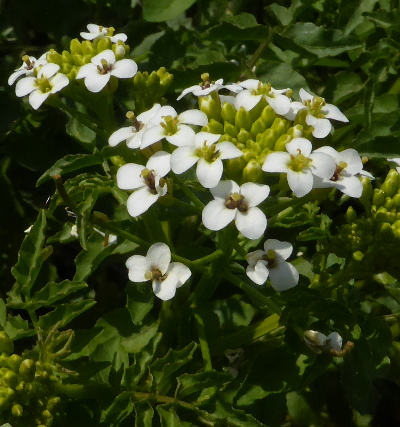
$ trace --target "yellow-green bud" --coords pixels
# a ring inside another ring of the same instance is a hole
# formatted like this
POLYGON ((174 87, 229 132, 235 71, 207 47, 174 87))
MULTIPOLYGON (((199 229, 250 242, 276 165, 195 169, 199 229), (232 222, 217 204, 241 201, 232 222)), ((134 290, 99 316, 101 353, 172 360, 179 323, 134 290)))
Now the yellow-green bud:
POLYGON ((400 193, 398 193, 394 195, 392 199, 393 201, 393 206, 397 208, 400 208, 400 193))
POLYGON ((380 233, 384 234, 384 235, 388 236, 392 235, 392 228, 389 222, 383 222, 380 226, 380 233))
POLYGON ((169 73, 166 69, 165 67, 161 67, 157 70, 157 74, 160 80, 160 82, 161 86, 165 87, 169 86, 172 82, 174 77, 173 74, 169 73))
POLYGON ((65 50, 64 50, 61 55, 62 57, 63 62, 67 63, 71 63, 71 65, 73 61, 72 60, 72 56, 70 52, 65 50))
POLYGON ((271 106, 267 105, 263 110, 261 114, 261 118, 263 121, 266 128, 270 126, 273 122, 276 116, 274 111, 271 106))
POLYGON ((391 196, 395 194, 399 188, 400 178, 399 174, 395 169, 391 169, 388 173, 386 178, 384 182, 381 186, 381 188, 385 193, 387 196, 391 196))
POLYGON ((363 261, 361 260, 365 257, 364 256, 363 252, 359 251, 355 251, 352 256, 353 256, 353 259, 358 262, 363 261))
POLYGON ((293 139, 294 138, 302 137, 303 135, 303 126, 299 124, 296 125, 291 127, 287 130, 287 134, 293 139))
POLYGON ((70 43, 70 50, 71 54, 83 54, 81 44, 77 38, 74 39, 72 39, 70 43))
POLYGON ((84 59, 84 57, 80 54, 72 54, 72 58, 73 64, 79 66, 79 67, 85 64, 84 59))
POLYGON ((33 380, 35 373, 35 362, 31 359, 26 359, 21 362, 19 369, 19 374, 29 380, 33 380))
POLYGON ((373 199, 372 201, 374 206, 379 207, 383 205, 385 201, 385 193, 380 189, 374 189, 373 199))
POLYGON ((13 370, 15 372, 17 372, 19 369, 22 358, 18 355, 16 354, 12 354, 8 359, 8 364, 9 368, 13 370))
POLYGON ((237 136, 238 141, 245 144, 250 140, 251 136, 249 132, 242 128, 239 132, 237 136))
MULTIPOLYGON (((7 372, 4 372, 2 376, 2 381, 9 386, 13 388, 17 385, 18 381, 18 378, 15 372, 7 369, 7 372)), ((2 368, 5 369, 7 368, 2 368)))
POLYGON ((14 347, 13 342, 8 336, 6 332, 4 331, 0 331, 0 352, 3 353, 3 352, 8 354, 12 353, 14 347))
POLYGON ((145 73, 139 72, 133 77, 133 82, 136 90, 144 89, 145 88, 146 80, 144 74, 145 73))
POLYGON ((242 107, 240 107, 240 109, 236 112, 235 119, 235 126, 239 129, 251 130, 250 129, 251 125, 252 124, 249 112, 247 111, 242 107))
POLYGON ((243 178, 245 182, 249 181, 253 182, 257 182, 261 179, 262 175, 262 170, 260 165, 257 161, 253 159, 248 162, 246 166, 243 170, 243 178))
POLYGON ((48 399, 46 408, 51 411, 53 409, 58 405, 61 400, 60 397, 56 396, 48 399))
POLYGON ((12 416, 15 417, 21 417, 23 413, 23 409, 22 405, 18 404, 14 404, 12 407, 11 412, 12 416))
POLYGON ((354 222, 357 218, 357 215, 355 211, 352 206, 349 206, 346 212, 345 217, 347 222, 350 223, 354 222))
POLYGON ((237 128, 235 126, 228 122, 225 122, 224 125, 224 132, 232 137, 236 137, 238 132, 237 128))
POLYGON ((392 225, 392 232, 395 238, 396 237, 398 239, 400 239, 400 228, 394 228, 392 225))
POLYGON ((277 151, 285 151, 286 149, 286 144, 291 141, 292 137, 287 134, 282 134, 276 141, 274 145, 274 150, 277 151))
POLYGON ((225 101, 221 109, 221 116, 224 121, 228 122, 233 125, 235 122, 236 111, 235 107, 231 104, 225 101))
POLYGON ((47 55, 47 61, 53 63, 57 64, 61 66, 63 59, 61 55, 53 49, 51 49, 47 55))
POLYGON ((385 200, 384 207, 387 209, 391 209, 393 205, 393 201, 390 197, 386 197, 385 200))
POLYGON ((280 118, 275 118, 275 119, 271 127, 272 131, 273 129, 274 131, 277 136, 280 135, 286 131, 288 123, 288 121, 284 119, 280 118))
POLYGON ((214 119, 218 121, 220 120, 221 110, 221 105, 219 96, 216 92, 212 92, 210 95, 206 96, 199 97, 198 100, 200 110, 204 112, 207 115, 209 120, 214 119))
POLYGON ((377 211, 375 215, 376 220, 381 222, 382 221, 386 221, 387 215, 387 209, 383 207, 380 207, 377 211))
POLYGON ((98 39, 97 44, 95 43, 97 53, 99 53, 107 49, 111 49, 111 40, 108 38, 100 38, 102 39, 98 39))
MULTIPOLYGON (((84 55, 89 55, 91 59, 91 57, 95 56, 96 52, 93 43, 87 40, 83 40, 81 44, 81 48, 84 55)), ((89 61, 90 63, 90 60, 89 61)))
POLYGON ((256 137, 257 135, 262 133, 265 129, 264 123, 262 119, 260 118, 258 118, 251 126, 250 132, 252 136, 256 137))
POLYGON ((152 71, 148 77, 146 81, 146 86, 148 89, 149 90, 155 93, 156 93, 159 91, 160 87, 160 81, 158 76, 155 71, 152 71))
POLYGON ((211 119, 206 126, 208 132, 216 134, 222 134, 224 133, 224 129, 222 124, 214 119, 211 119))
POLYGON ((268 148, 269 149, 273 149, 276 138, 275 132, 270 128, 269 128, 261 134, 260 138, 257 142, 261 144, 262 149, 268 148))
POLYGON ((72 63, 64 62, 61 67, 62 72, 65 74, 69 74, 71 71, 73 67, 73 64, 72 63))

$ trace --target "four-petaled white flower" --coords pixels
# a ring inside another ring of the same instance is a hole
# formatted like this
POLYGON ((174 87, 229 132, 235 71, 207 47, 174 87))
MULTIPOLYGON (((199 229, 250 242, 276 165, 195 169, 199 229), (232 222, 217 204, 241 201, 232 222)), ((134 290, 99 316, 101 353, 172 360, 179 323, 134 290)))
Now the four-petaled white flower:
POLYGON ((47 64, 47 51, 41 57, 37 59, 32 56, 24 55, 22 58, 23 62, 22 66, 13 72, 10 76, 7 83, 11 86, 20 77, 24 75, 29 76, 33 75, 38 68, 46 64, 47 64))
POLYGON ((234 220, 237 228, 244 236, 250 239, 257 239, 263 235, 267 225, 267 220, 264 214, 260 209, 256 207, 268 197, 270 190, 269 186, 255 183, 246 183, 241 186, 231 180, 220 181, 216 187, 210 189, 214 199, 207 204, 203 210, 202 215, 202 221, 206 228, 215 231, 220 230, 234 220))
POLYGON ((320 354, 323 352, 329 353, 333 351, 334 352, 340 352, 342 348, 343 341, 341 337, 338 332, 332 332, 327 336, 319 331, 311 330, 307 330, 304 334, 304 340, 307 346, 316 353, 320 354))
POLYGON ((117 130, 110 136, 108 141, 110 146, 115 146, 125 140, 128 147, 133 149, 141 146, 143 134, 147 130, 153 125, 156 125, 160 121, 162 117, 169 114, 171 106, 162 106, 159 104, 154 104, 152 108, 140 114, 136 118, 132 112, 127 112, 127 118, 133 121, 133 126, 124 127, 117 130))
POLYGON ((289 98, 284 94, 290 90, 288 89, 277 90, 272 88, 270 84, 265 84, 255 79, 248 79, 238 84, 245 89, 236 95, 235 104, 236 109, 239 110, 241 106, 247 111, 251 110, 264 98, 277 114, 284 115, 289 112, 291 102, 289 98))
POLYGON ((171 160, 171 167, 174 173, 181 174, 197 163, 196 174, 200 184, 206 188, 211 188, 216 186, 219 182, 222 176, 223 170, 223 165, 222 160, 239 157, 243 154, 233 143, 226 141, 215 143, 220 139, 220 135, 203 132, 199 132, 193 138, 190 145, 179 147, 172 153, 171 160))
POLYGON ((269 276, 272 287, 277 291, 284 291, 294 287, 298 284, 299 274, 295 267, 285 260, 291 255, 293 248, 289 242, 281 241, 274 239, 268 239, 264 244, 264 250, 258 250, 248 253, 246 257, 249 265, 246 270, 247 276, 255 283, 259 285, 263 285, 269 276))
POLYGON ((311 153, 312 149, 312 145, 310 141, 304 138, 295 138, 285 145, 287 152, 273 152, 267 156, 263 165, 262 169, 267 172, 274 172, 287 173, 287 178, 289 186, 293 192, 298 197, 302 197, 311 191, 313 187, 313 175, 323 178, 331 178, 335 172, 336 166, 334 159, 330 156, 324 153, 316 152, 311 153))
POLYGON ((159 151, 149 158, 146 166, 132 163, 128 163, 120 167, 117 173, 117 184, 119 188, 126 190, 136 190, 128 197, 127 204, 128 213, 133 217, 137 217, 146 211, 157 201, 159 197, 164 196, 167 192, 167 183, 163 177, 170 171, 170 154, 163 151, 159 151))
POLYGON ((127 39, 127 34, 121 33, 114 35, 115 29, 112 27, 105 27, 94 24, 87 24, 87 28, 89 32, 80 32, 81 37, 87 40, 93 40, 99 38, 103 38, 107 37, 114 43, 118 43, 118 41, 125 42, 127 39))
POLYGON ((185 111, 178 115, 175 109, 170 106, 165 106, 163 116, 158 115, 160 119, 157 124, 155 120, 152 121, 154 126, 149 127, 143 135, 142 139, 141 150, 165 138, 167 141, 176 146, 182 146, 190 144, 195 134, 194 130, 189 126, 189 124, 193 125, 204 126, 208 123, 208 119, 205 113, 199 110, 195 109, 185 111))
POLYGON ((183 285, 191 276, 191 272, 189 268, 183 264, 178 262, 171 262, 171 253, 169 247, 164 243, 159 242, 152 245, 149 249, 146 256, 134 255, 128 258, 126 262, 126 266, 128 270, 129 279, 134 282, 142 282, 152 280, 152 287, 154 292, 157 297, 165 301, 174 297, 177 289, 183 285))
POLYGON ((63 74, 58 72, 60 68, 59 65, 53 63, 49 63, 42 66, 37 72, 37 76, 35 77, 31 76, 25 77, 19 80, 16 85, 16 94, 19 98, 29 94, 29 102, 36 111, 49 96, 61 90, 69 84, 68 77, 63 74))
POLYGON ((324 146, 314 151, 314 153, 323 153, 329 155, 335 160, 336 168, 333 174, 330 178, 326 178, 314 177, 314 188, 324 188, 335 187, 348 196, 357 198, 361 197, 363 191, 363 187, 361 182, 357 175, 362 174, 363 170, 363 164, 359 154, 356 150, 350 148, 340 152, 329 146, 324 146))
POLYGON ((136 73, 138 68, 136 63, 130 59, 122 59, 117 62, 113 50, 107 49, 92 58, 90 63, 83 65, 79 70, 76 79, 83 79, 88 90, 92 92, 99 92, 106 86, 112 76, 119 78, 128 78, 133 77, 136 73))
POLYGON ((298 112, 303 109, 307 109, 306 121, 307 125, 314 127, 312 133, 315 138, 324 138, 331 132, 332 126, 329 119, 333 119, 338 121, 345 122, 349 121, 345 115, 334 105, 326 103, 323 98, 309 94, 308 92, 301 88, 299 94, 302 102, 292 102, 291 104, 289 114, 285 117, 293 121, 298 112))

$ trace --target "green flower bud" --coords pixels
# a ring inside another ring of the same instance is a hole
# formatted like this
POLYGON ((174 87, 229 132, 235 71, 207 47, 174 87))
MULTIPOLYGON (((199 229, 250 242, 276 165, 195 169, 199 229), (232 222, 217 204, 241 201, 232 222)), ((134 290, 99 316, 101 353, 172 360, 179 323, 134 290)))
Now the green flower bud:
POLYGON ((135 74, 135 75, 133 78, 133 83, 136 90, 144 89, 146 84, 146 80, 144 74, 145 73, 139 72, 135 74))
POLYGON ((400 182, 400 177, 398 173, 395 169, 391 169, 388 173, 386 178, 384 182, 381 186, 381 189, 385 192, 386 196, 393 196, 398 191, 400 182))
POLYGON ((56 396, 49 398, 47 402, 47 409, 51 411, 52 410, 58 405, 61 400, 60 397, 56 396))
POLYGON ((266 128, 270 126, 273 122, 276 116, 274 111, 271 106, 267 105, 263 110, 261 114, 261 118, 263 121, 266 128))
POLYGON ((31 359, 26 359, 21 362, 19 369, 19 374, 23 377, 28 380, 33 380, 35 373, 35 362, 31 359))
MULTIPOLYGON (((223 134, 224 132, 224 130, 223 125, 219 122, 213 119, 211 119, 205 127, 205 131, 208 132, 216 134, 223 134)), ((221 140, 222 142, 222 137, 221 140)))
POLYGON ((15 354, 12 354, 8 359, 8 367, 14 371, 14 372, 18 372, 22 359, 19 355, 15 354))
POLYGON ((53 63, 60 65, 60 67, 63 62, 63 59, 61 55, 53 49, 51 49, 47 55, 47 61, 53 63))
POLYGON ((379 230, 383 235, 388 236, 388 237, 392 235, 392 229, 391 225, 387 222, 383 222, 380 226, 379 230))
POLYGON ((73 39, 72 39, 70 43, 70 50, 71 54, 81 54, 83 53, 82 49, 81 44, 77 38, 73 39))
POLYGON ((263 149, 267 148, 271 150, 274 146, 274 145, 276 138, 275 131, 274 133, 273 129, 269 128, 270 129, 267 129, 262 133, 260 138, 258 142, 259 142, 262 148, 263 149))
POLYGON ((82 41, 81 46, 82 53, 89 56, 89 61, 87 62, 90 62, 90 58, 96 55, 96 52, 93 43, 87 40, 83 40, 85 41, 82 41))
POLYGON ((1 369, 6 369, 2 376, 2 382, 3 382, 12 388, 15 388, 18 382, 18 378, 16 373, 13 371, 7 369, 8 368, 3 368, 1 369))
POLYGON ((284 119, 280 118, 275 118, 275 119, 271 127, 272 131, 273 129, 275 133, 278 137, 278 135, 282 135, 286 130, 288 126, 288 121, 284 119))
POLYGON ((355 211, 352 206, 349 206, 346 212, 345 217, 347 222, 350 223, 354 222, 357 218, 357 215, 355 211))
POLYGON ((383 207, 380 207, 377 211, 375 215, 376 220, 379 222, 386 221, 387 215, 387 209, 383 207))
POLYGON ((174 77, 173 74, 169 73, 166 69, 165 67, 161 67, 157 70, 157 74, 160 80, 160 83, 162 87, 167 88, 172 82, 174 77))
POLYGON ((15 417, 21 417, 23 413, 23 409, 22 405, 18 404, 14 404, 12 407, 11 412, 12 416, 15 417))
POLYGON ((47 419, 49 419, 53 418, 52 415, 48 409, 46 409, 42 412, 42 416, 47 419))
POLYGON ((295 138, 302 137, 303 135, 303 126, 299 124, 293 126, 288 129, 286 133, 293 139, 295 138))
POLYGON ((253 182, 257 182, 261 180, 262 174, 262 170, 260 165, 257 161, 253 159, 248 162, 246 166, 243 170, 243 178, 245 182, 249 181, 253 182))
POLYGON ((392 232, 394 236, 396 239, 400 239, 400 228, 393 228, 393 225, 392 227, 392 232))
POLYGON ((221 109, 221 117, 224 121, 228 122, 233 125, 235 124, 235 117, 237 112, 234 106, 228 102, 224 102, 224 103, 221 109))
POLYGON ((156 93, 159 91, 160 87, 160 81, 158 76, 155 71, 152 71, 148 77, 146 81, 146 85, 147 89, 151 92, 156 93))
POLYGON ((14 348, 13 341, 10 339, 5 331, 0 331, 0 352, 9 354, 12 353, 12 352, 14 348))
POLYGON ((72 61, 74 65, 80 66, 84 65, 84 59, 82 55, 80 54, 72 54, 72 61))
POLYGON ((384 207, 387 209, 391 209, 393 204, 393 200, 389 197, 386 197, 385 200, 384 207))
POLYGON ((400 208, 400 193, 398 193, 394 195, 392 199, 393 201, 393 207, 398 208, 400 208))
POLYGON ((244 129, 248 131, 250 128, 252 123, 249 112, 247 111, 242 107, 240 107, 240 109, 236 112, 235 119, 235 126, 239 129, 244 129))
POLYGON ((212 92, 210 95, 206 96, 199 97, 198 100, 200 110, 204 112, 207 115, 209 120, 214 119, 218 121, 220 120, 221 110, 221 105, 219 96, 216 92, 212 92))
POLYGON ((107 49, 111 49, 111 45, 112 43, 110 39, 108 38, 100 38, 102 39, 97 39, 95 42, 95 48, 97 53, 99 53, 107 49))
POLYGON ((6 353, 2 353, 1 355, 0 353, 0 367, 8 367, 8 355, 6 353))
POLYGON ((354 260, 358 262, 363 261, 361 260, 365 257, 364 256, 363 252, 359 251, 355 251, 352 256, 354 260))
POLYGON ((265 129, 265 126, 263 120, 260 118, 258 118, 251 126, 250 132, 252 136, 256 137, 257 135, 262 133, 265 129))
POLYGON ((237 136, 238 141, 244 144, 245 144, 250 140, 251 136, 249 132, 242 128, 239 132, 237 136))
POLYGON ((237 128, 233 125, 228 122, 224 122, 224 132, 232 137, 236 137, 238 132, 237 128))
POLYGON ((385 201, 385 193, 380 189, 374 189, 373 198, 372 203, 377 207, 379 207, 383 205, 385 201))
POLYGON ((69 74, 71 71, 73 67, 73 64, 71 63, 64 62, 61 67, 62 72, 65 74, 69 74))
POLYGON ((371 182, 372 181, 368 178, 363 176, 363 177, 359 178, 363 186, 363 191, 361 196, 359 200, 367 211, 370 209, 372 194, 373 196, 373 190, 371 182))
POLYGON ((73 62, 71 53, 68 51, 64 50, 62 53, 62 58, 63 62, 67 63, 71 63, 72 64, 73 62))
POLYGON ((291 141, 292 138, 287 134, 282 134, 276 141, 274 145, 274 150, 277 151, 285 151, 286 149, 286 144, 291 141))

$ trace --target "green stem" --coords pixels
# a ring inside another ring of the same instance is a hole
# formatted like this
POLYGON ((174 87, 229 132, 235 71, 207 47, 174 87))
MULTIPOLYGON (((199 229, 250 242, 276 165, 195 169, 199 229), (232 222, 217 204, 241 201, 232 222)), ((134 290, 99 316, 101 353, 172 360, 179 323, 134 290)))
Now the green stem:
POLYGON ((270 43, 272 39, 273 32, 271 28, 272 27, 269 27, 269 31, 266 39, 260 43, 260 44, 254 53, 247 65, 250 71, 251 71, 265 49, 270 43))
POLYGON ((193 261, 193 264, 198 265, 209 264, 225 255, 224 254, 224 253, 221 249, 217 249, 217 250, 208 255, 205 256, 201 258, 197 259, 193 261))
POLYGON ((194 204, 197 208, 202 210, 204 207, 204 205, 191 189, 186 185, 185 185, 175 174, 174 179, 179 185, 179 187, 184 193, 194 204))
POLYGON ((205 371, 212 371, 212 365, 210 349, 208 343, 206 333, 204 320, 198 312, 195 312, 194 315, 196 322, 200 345, 200 349, 203 357, 204 367, 205 371))

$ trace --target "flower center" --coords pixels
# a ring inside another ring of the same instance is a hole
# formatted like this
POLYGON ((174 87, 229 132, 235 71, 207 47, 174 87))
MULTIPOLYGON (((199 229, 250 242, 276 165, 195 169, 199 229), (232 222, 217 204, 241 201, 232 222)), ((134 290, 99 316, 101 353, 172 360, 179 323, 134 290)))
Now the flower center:
POLYGON ((298 149, 298 154, 296 155, 290 155, 290 160, 287 165, 290 169, 296 172, 300 172, 304 170, 305 168, 309 167, 313 160, 307 157, 306 157, 302 154, 300 149, 298 149))
POLYGON ((276 266, 276 254, 274 250, 270 249, 265 253, 267 254, 263 255, 261 259, 267 261, 269 269, 270 268, 272 268, 276 266))
POLYGON ((136 116, 135 115, 132 111, 128 111, 126 114, 126 118, 132 121, 133 122, 133 126, 136 130, 136 132, 140 131, 146 125, 142 122, 137 120, 136 116))
POLYGON ((228 198, 225 203, 225 206, 229 209, 237 209, 241 212, 247 212, 248 208, 248 205, 243 195, 242 195, 238 193, 233 193, 229 194, 228 198))
POLYGON ((109 64, 105 58, 101 59, 101 65, 97 65, 97 69, 99 73, 100 74, 104 75, 110 72, 111 72, 112 68, 112 64, 109 64))
POLYGON ((150 170, 146 168, 142 170, 141 175, 143 178, 145 183, 149 189, 152 194, 157 194, 155 179, 155 174, 153 170, 150 170))
POLYGON ((347 163, 342 161, 336 167, 336 169, 333 175, 330 179, 332 181, 338 181, 341 177, 341 172, 347 167, 347 163))
POLYGON ((24 55, 22 58, 22 59, 25 64, 25 69, 30 70, 32 70, 34 67, 34 62, 31 61, 28 55, 24 55))
POLYGON ((208 146, 206 141, 204 141, 203 145, 201 148, 197 148, 195 152, 196 155, 200 158, 204 158, 207 162, 211 163, 218 159, 220 155, 220 153, 215 144, 208 146))
POLYGON ((163 275, 162 274, 160 270, 157 267, 153 266, 152 266, 151 270, 147 271, 145 274, 146 281, 147 280, 155 280, 162 281, 166 279, 167 278, 167 274, 163 275))
POLYGON ((164 128, 166 136, 167 135, 174 135, 178 130, 178 119, 177 117, 173 118, 172 116, 164 116, 163 119, 164 119, 164 123, 161 123, 161 126, 164 128))
POLYGON ((317 118, 324 118, 325 114, 321 111, 322 109, 326 104, 325 100, 321 97, 314 97, 310 100, 306 100, 304 103, 306 106, 310 114, 317 118))
POLYGON ((50 82, 47 78, 43 76, 44 77, 36 78, 35 83, 35 84, 39 89, 42 93, 46 93, 50 91, 51 91, 52 87, 50 82))
POLYGON ((257 89, 252 89, 251 92, 254 95, 265 95, 271 97, 273 97, 273 93, 271 91, 271 84, 264 84, 260 82, 259 83, 257 89))

